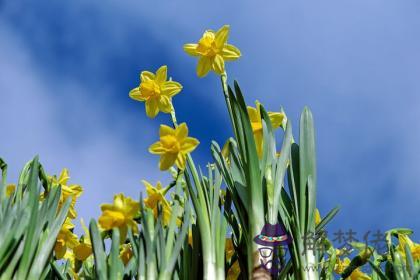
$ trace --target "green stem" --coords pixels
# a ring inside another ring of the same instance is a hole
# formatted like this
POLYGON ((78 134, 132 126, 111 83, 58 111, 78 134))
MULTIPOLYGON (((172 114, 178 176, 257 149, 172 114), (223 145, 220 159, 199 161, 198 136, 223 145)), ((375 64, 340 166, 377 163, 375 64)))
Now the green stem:
MULTIPOLYGON (((202 241, 203 256, 204 274, 204 279, 216 279, 216 267, 214 249, 214 245, 212 241, 211 234, 210 220, 207 202, 205 197, 204 190, 202 185, 194 162, 190 154, 187 154, 187 163, 189 167, 191 175, 192 175, 195 187, 196 187, 198 196, 198 200, 193 200, 194 208, 196 209, 196 213, 198 217, 198 224, 202 241)), ((178 125, 175 109, 172 104, 171 115, 171 119, 174 127, 176 128, 178 125)), ((195 194, 191 190, 191 196, 195 194)))
POLYGON ((223 91, 224 96, 225 100, 228 110, 231 121, 234 131, 236 131, 235 123, 233 117, 230 101, 228 90, 228 85, 227 78, 228 80, 227 74, 225 71, 221 76, 221 80, 223 91))
POLYGON ((178 126, 178 122, 177 121, 175 109, 173 105, 174 104, 171 104, 171 108, 172 108, 170 113, 172 122, 174 127, 176 128, 178 126))

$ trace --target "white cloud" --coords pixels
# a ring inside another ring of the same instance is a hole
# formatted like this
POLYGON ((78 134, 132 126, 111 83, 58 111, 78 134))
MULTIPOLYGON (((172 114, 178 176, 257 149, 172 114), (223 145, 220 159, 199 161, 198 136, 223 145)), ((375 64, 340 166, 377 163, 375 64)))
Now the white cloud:
MULTIPOLYGON (((0 30, 0 38, 4 38, 0 58, 0 84, 1 130, 0 144, 1 156, 9 163, 9 182, 17 179, 18 173, 26 162, 38 153, 46 170, 51 174, 57 174, 64 167, 69 168, 73 183, 80 183, 84 188, 84 193, 78 203, 77 208, 81 216, 86 220, 99 214, 99 203, 111 202, 113 194, 121 192, 137 197, 143 188, 139 180, 145 178, 152 181, 168 177, 158 171, 157 164, 158 158, 147 155, 147 148, 157 135, 157 129, 152 127, 143 119, 136 121, 129 115, 122 115, 120 120, 107 124, 103 121, 108 119, 109 104, 99 102, 89 99, 89 93, 92 89, 70 78, 59 80, 50 79, 43 71, 35 65, 29 51, 7 26, 2 24, 0 30), (151 131, 142 135, 142 143, 127 146, 127 125, 136 126, 131 129, 151 131), (74 96, 69 100, 65 100, 61 96, 74 96), (68 129, 69 124, 74 127, 68 129)), ((93 89, 105 92, 109 89, 104 87, 93 89)))

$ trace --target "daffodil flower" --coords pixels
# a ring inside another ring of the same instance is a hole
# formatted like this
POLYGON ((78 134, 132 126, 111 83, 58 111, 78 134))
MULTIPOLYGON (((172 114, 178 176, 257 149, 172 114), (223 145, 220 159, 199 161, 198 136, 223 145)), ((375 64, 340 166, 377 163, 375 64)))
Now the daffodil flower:
POLYGON ((168 225, 172 214, 172 210, 170 205, 168 201, 166 200, 165 195, 168 189, 168 188, 163 189, 161 183, 157 182, 156 188, 148 182, 143 179, 143 184, 145 185, 148 196, 144 201, 145 205, 149 208, 153 210, 154 215, 156 219, 158 215, 158 205, 160 204, 162 208, 162 219, 163 225, 168 225))
MULTIPOLYGON (((238 279, 238 278, 240 274, 240 268, 238 260, 235 260, 228 271, 226 278, 228 280, 234 279, 238 279)), ((226 246, 225 244, 226 258, 227 260, 232 261, 232 257, 234 256, 235 250, 232 239, 230 238, 226 238, 226 246)))
MULTIPOLYGON (((345 270, 350 264, 351 262, 349 258, 344 258, 342 261, 339 257, 338 259, 337 257, 335 267, 334 266, 334 271, 338 274, 342 274, 345 270)), ((345 279, 352 280, 369 280, 371 279, 368 275, 364 273, 358 268, 356 268, 351 274, 350 276, 345 279)))
POLYGON ((165 113, 170 113, 172 109, 172 97, 177 94, 183 89, 180 83, 173 81, 167 81, 167 66, 165 65, 157 70, 156 74, 146 71, 141 72, 140 77, 140 85, 130 91, 129 96, 135 100, 145 102, 146 113, 148 117, 153 118, 161 111, 165 113))
MULTIPOLYGON (((58 208, 60 209, 69 196, 71 197, 71 201, 69 210, 68 215, 69 218, 73 219, 77 217, 77 213, 75 209, 75 206, 77 198, 80 197, 83 192, 83 188, 79 185, 73 184, 75 185, 68 185, 68 180, 70 179, 69 172, 65 167, 61 172, 58 179, 54 176, 50 176, 49 178, 52 184, 52 187, 56 187, 61 186, 61 196, 59 201, 58 208)), ((42 192, 39 199, 44 200, 46 194, 42 192)))
POLYGON ((6 196, 9 197, 14 193, 16 189, 16 185, 14 184, 10 184, 6 186, 6 196))
POLYGON ((74 252, 70 250, 67 250, 63 258, 69 262, 69 267, 70 267, 69 271, 72 277, 72 279, 79 280, 80 278, 79 274, 78 276, 78 271, 80 270, 80 266, 76 265, 76 260, 74 252))
POLYGON ((119 255, 125 266, 126 265, 132 257, 133 256, 133 252, 131 246, 131 244, 124 244, 122 245, 121 246, 120 255, 119 255))
POLYGON ((175 164, 176 164, 179 169, 184 170, 186 165, 186 158, 187 154, 191 152, 196 148, 199 142, 196 138, 188 137, 188 128, 186 124, 182 122, 178 127, 174 129, 166 125, 161 125, 159 133, 160 135, 160 141, 156 142, 149 147, 149 153, 160 155, 160 159, 159 166, 160 170, 166 170, 175 164))
POLYGON ((81 219, 81 223, 83 228, 85 232, 84 236, 79 240, 79 244, 74 247, 73 250, 74 256, 76 260, 82 261, 86 260, 88 257, 92 255, 92 246, 89 231, 85 224, 84 223, 83 219, 81 219))
POLYGON ((61 260, 64 256, 68 248, 72 249, 73 248, 79 244, 77 235, 72 232, 74 228, 74 226, 69 218, 66 218, 66 219, 57 237, 56 243, 54 249, 56 258, 61 260))
POLYGON ((420 244, 417 244, 412 241, 406 234, 398 234, 399 244, 397 248, 397 249, 402 256, 406 257, 405 249, 405 245, 408 245, 414 261, 420 260, 420 244))
MULTIPOLYGON (((263 152, 263 129, 262 120, 261 116, 260 109, 261 104, 256 100, 256 108, 248 106, 247 108, 256 145, 258 155, 261 159, 263 152)), ((270 119, 273 129, 276 129, 282 126, 283 121, 286 117, 284 113, 280 112, 267 112, 270 119)))
POLYGON ((113 228, 119 228, 122 242, 123 240, 124 242, 127 232, 129 226, 135 234, 138 232, 138 228, 137 224, 133 219, 139 214, 139 203, 135 201, 129 197, 125 197, 122 193, 114 196, 114 200, 113 204, 101 204, 102 215, 99 217, 98 222, 102 229, 106 230, 110 230, 113 228))
POLYGON ((318 225, 321 221, 322 219, 319 211, 317 207, 315 210, 314 219, 315 217, 315 225, 318 225))
POLYGON ((184 45, 184 51, 191 55, 199 57, 197 68, 197 74, 200 78, 206 76, 211 69, 221 76, 225 71, 225 61, 230 61, 238 59, 241 55, 240 50, 234 46, 227 43, 230 26, 225 25, 216 32, 212 30, 206 30, 197 44, 192 43, 184 45))

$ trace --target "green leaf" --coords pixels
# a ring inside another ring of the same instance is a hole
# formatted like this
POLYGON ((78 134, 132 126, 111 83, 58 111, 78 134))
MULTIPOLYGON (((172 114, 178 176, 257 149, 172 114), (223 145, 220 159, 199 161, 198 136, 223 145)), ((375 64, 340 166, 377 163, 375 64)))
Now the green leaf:
POLYGON ((124 272, 124 266, 119 256, 120 236, 119 229, 115 228, 112 231, 112 238, 111 249, 109 257, 109 279, 122 279, 124 272))
POLYGON ((107 278, 107 271, 106 254, 104 249, 104 245, 96 222, 93 218, 90 222, 89 228, 92 244, 94 256, 95 267, 96 275, 99 280, 106 280, 107 278))
POLYGON ((377 274, 380 278, 382 280, 390 280, 382 271, 379 267, 375 265, 372 261, 368 260, 369 263, 372 268, 377 274))
POLYGON ((340 210, 340 206, 337 206, 331 210, 320 222, 316 227, 316 234, 319 234, 323 229, 334 217, 339 211, 340 210))
MULTIPOLYGON (((42 269, 46 266, 48 262, 55 244, 57 236, 67 216, 71 201, 71 198, 67 198, 59 213, 59 214, 52 224, 46 239, 46 241, 39 245, 41 249, 39 252, 34 261, 29 275, 29 279, 38 279, 42 273, 42 269)), ((50 212, 55 212, 57 208, 50 208, 50 212)), ((58 201, 61 197, 57 195, 56 200, 58 201)))
POLYGON ((22 257, 20 261, 19 268, 17 272, 17 279, 26 279, 30 269, 30 265, 34 257, 38 244, 38 232, 39 220, 38 222, 39 209, 38 211, 39 204, 36 198, 38 197, 38 176, 39 166, 38 157, 35 157, 30 164, 30 168, 28 180, 28 186, 30 201, 28 208, 31 209, 31 215, 29 227, 28 227, 25 239, 25 243, 22 257))
POLYGON ((312 114, 309 108, 305 107, 302 113, 300 121, 299 149, 300 175, 300 224, 304 232, 314 231, 314 214, 316 206, 316 167, 315 144, 315 137, 312 114), (308 181, 310 176, 312 183, 309 187, 308 181), (307 200, 308 204, 305 204, 307 200))
POLYGON ((283 189, 283 185, 285 173, 286 173, 288 164, 290 161, 291 146, 293 140, 291 123, 288 121, 286 125, 285 135, 283 141, 281 149, 280 156, 277 161, 275 168, 274 181, 274 199, 273 212, 276 213, 279 208, 279 202, 283 200, 280 199, 283 189))

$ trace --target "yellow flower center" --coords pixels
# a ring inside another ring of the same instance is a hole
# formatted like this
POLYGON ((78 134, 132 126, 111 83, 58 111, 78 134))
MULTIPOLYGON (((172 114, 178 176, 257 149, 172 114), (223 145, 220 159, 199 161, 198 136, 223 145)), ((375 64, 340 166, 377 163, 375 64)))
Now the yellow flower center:
POLYGON ((161 138, 161 142, 164 148, 166 148, 168 152, 173 153, 177 153, 181 150, 181 146, 177 138, 173 135, 168 135, 161 138))
POLYGON ((153 80, 149 80, 141 83, 140 88, 144 97, 148 98, 152 97, 156 97, 160 96, 161 92, 160 86, 153 80))
POLYGON ((219 53, 221 49, 217 47, 215 40, 215 36, 213 32, 205 32, 202 38, 199 40, 197 48, 197 52, 204 56, 210 57, 214 56, 219 53))

